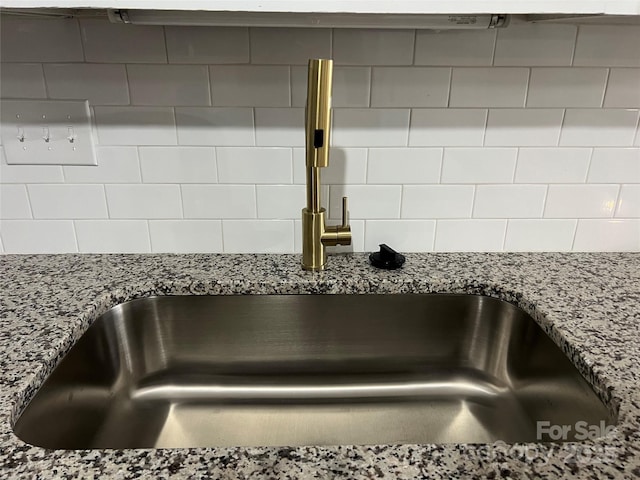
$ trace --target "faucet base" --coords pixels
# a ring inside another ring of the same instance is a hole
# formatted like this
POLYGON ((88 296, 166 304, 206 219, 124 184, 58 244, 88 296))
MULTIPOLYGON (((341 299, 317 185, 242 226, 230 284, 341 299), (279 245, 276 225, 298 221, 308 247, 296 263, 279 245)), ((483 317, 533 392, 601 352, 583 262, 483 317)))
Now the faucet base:
POLYGON ((320 271, 325 268, 327 257, 326 246, 351 245, 351 230, 349 225, 327 226, 325 222, 326 210, 322 207, 317 213, 305 207, 302 211, 302 242, 303 246, 302 259, 302 268, 306 270, 315 271, 320 271))
POLYGON ((326 210, 322 207, 318 212, 314 212, 305 207, 302 211, 302 243, 303 247, 302 258, 302 267, 304 270, 317 271, 323 270, 326 264, 327 257, 325 245, 322 243, 321 239, 325 229, 325 218, 326 210))

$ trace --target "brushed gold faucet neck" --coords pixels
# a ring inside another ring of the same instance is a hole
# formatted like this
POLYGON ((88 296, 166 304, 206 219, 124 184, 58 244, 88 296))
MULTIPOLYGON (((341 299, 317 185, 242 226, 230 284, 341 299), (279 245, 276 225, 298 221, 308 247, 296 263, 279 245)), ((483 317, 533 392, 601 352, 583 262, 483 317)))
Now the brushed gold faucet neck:
POLYGON ((320 170, 329 165, 330 130, 331 126, 331 96, 333 61, 328 59, 311 59, 309 63, 307 100, 305 117, 306 175, 307 188, 306 193, 307 206, 302 211, 302 236, 303 240, 302 265, 303 269, 315 271, 323 270, 326 263, 326 246, 347 245, 351 244, 351 234, 350 227, 347 223, 346 204, 346 196, 343 201, 343 225, 328 227, 325 222, 326 211, 321 205, 321 193, 320 170))

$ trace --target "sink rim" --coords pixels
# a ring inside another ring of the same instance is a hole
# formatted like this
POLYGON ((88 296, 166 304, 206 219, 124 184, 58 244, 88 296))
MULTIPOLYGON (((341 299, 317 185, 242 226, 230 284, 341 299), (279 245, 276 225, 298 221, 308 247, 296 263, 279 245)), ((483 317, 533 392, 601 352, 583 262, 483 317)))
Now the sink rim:
MULTIPOLYGON (((579 367, 561 346, 566 343, 558 344, 554 338, 539 320, 539 318, 547 318, 538 312, 533 304, 527 304, 532 306, 534 313, 529 312, 520 304, 515 303, 506 299, 510 295, 504 291, 492 291, 496 296, 477 293, 442 291, 427 291, 427 292, 415 291, 411 292, 396 293, 378 292, 339 293, 329 295, 357 296, 386 295, 392 296, 403 295, 415 296, 430 295, 467 296, 481 297, 487 301, 505 303, 523 311, 528 315, 532 317, 533 321, 541 328, 544 333, 564 355, 568 357, 568 361, 576 368, 582 377, 590 386, 615 420, 616 425, 619 424, 620 404, 618 403, 609 401, 601 396, 598 388, 590 381, 590 377, 585 376, 579 367)), ((184 295, 166 294, 159 295, 156 293, 166 293, 156 291, 155 294, 148 295, 144 294, 140 295, 134 295, 124 301, 118 301, 111 307, 106 308, 106 311, 134 302, 145 299, 182 296, 194 297, 211 296, 241 296, 245 295, 256 296, 267 296, 274 295, 274 293, 267 293, 255 294, 250 292, 219 295, 212 295, 208 294, 198 295, 184 295)), ((88 329, 90 325, 87 325, 81 332, 78 338, 69 344, 69 348, 63 352, 59 351, 55 357, 57 359, 47 376, 59 365, 60 361, 70 348, 77 343, 79 339, 88 329)), ((114 301, 113 295, 106 294, 96 303, 106 305, 114 301)), ((37 393, 34 389, 29 399, 24 399, 22 408, 20 414, 37 393)), ((308 293, 297 293, 293 294, 289 293, 275 293, 275 295, 295 296, 302 295, 308 295, 308 293)), ((15 415, 11 421, 12 431, 20 415, 15 415)), ((515 294, 515 298, 522 302, 522 297, 515 294)), ((102 314, 96 314, 91 324, 102 314)), ((471 444, 467 442, 456 442, 456 444, 471 444)), ((42 386, 44 379, 43 379, 38 387, 42 386)), ((612 388, 607 390, 612 393, 612 388)), ((216 448, 228 448, 226 447, 213 447, 216 448)), ((615 398, 613 395, 609 398, 615 398)), ((97 307, 94 311, 98 311, 97 307)))

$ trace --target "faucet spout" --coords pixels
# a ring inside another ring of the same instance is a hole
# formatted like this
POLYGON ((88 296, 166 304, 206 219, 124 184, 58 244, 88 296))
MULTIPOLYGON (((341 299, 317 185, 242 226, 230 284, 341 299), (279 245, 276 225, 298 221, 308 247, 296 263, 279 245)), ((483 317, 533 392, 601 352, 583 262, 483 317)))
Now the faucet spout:
POLYGON ((302 268, 306 270, 319 271, 325 268, 327 258, 326 246, 351 245, 351 231, 347 218, 347 206, 346 197, 343 198, 343 225, 327 226, 325 222, 326 211, 321 202, 321 191, 320 170, 329 165, 330 132, 331 122, 331 97, 333 61, 328 59, 311 59, 309 63, 305 129, 306 143, 306 206, 302 211, 302 237, 303 241, 302 268))

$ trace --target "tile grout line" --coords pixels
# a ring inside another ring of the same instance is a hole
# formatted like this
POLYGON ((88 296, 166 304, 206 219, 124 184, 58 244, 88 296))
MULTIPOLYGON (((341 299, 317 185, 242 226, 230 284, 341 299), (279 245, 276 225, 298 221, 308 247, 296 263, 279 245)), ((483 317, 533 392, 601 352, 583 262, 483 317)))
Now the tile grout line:
MULTIPOLYGON (((208 106, 214 107, 213 94, 213 83, 211 80, 211 69, 209 65, 204 65, 205 69, 207 84, 207 92, 208 106)), ((177 129, 177 124, 176 126, 176 131, 177 129)))
POLYGON ((590 184, 589 180, 589 176, 591 171, 593 160, 593 156, 594 158, 596 148, 595 147, 591 147, 590 149, 589 158, 586 175, 583 184, 587 185, 590 184))
POLYGON ((225 253, 224 236, 224 224, 223 219, 218 219, 218 220, 220 224, 220 229, 221 245, 221 249, 222 253, 225 253))
POLYGON ((575 35, 573 39, 572 45, 572 49, 570 61, 570 67, 574 67, 576 50, 577 50, 577 44, 580 31, 580 26, 577 26, 577 27, 575 31, 575 35))
POLYGON ((71 222, 73 233, 75 244, 76 252, 80 253, 79 243, 76 226, 76 220, 75 219, 71 221, 71 222))
POLYGON ((609 84, 611 73, 612 68, 607 68, 607 72, 601 98, 599 107, 601 108, 605 108, 605 102, 606 96, 609 86, 609 84))
POLYGON ((484 125, 483 130, 483 134, 482 141, 480 147, 484 148, 485 146, 486 148, 486 139, 488 128, 488 124, 490 112, 490 108, 486 108, 485 111, 484 125))
POLYGON ((524 105, 520 108, 522 108, 526 109, 528 105, 532 74, 533 72, 533 68, 527 68, 527 80, 525 86, 524 105))
POLYGON ((572 239, 571 246, 569 251, 575 251, 575 243, 577 235, 578 225, 579 227, 580 220, 581 219, 577 218, 573 220, 575 220, 575 224, 574 226, 572 239))
POLYGON ((84 36, 82 34, 82 27, 81 22, 79 18, 76 18, 76 23, 78 27, 78 31, 80 39, 80 43, 83 59, 83 63, 87 63, 86 48, 84 40, 84 36))
POLYGON ((417 45, 417 29, 413 29, 413 45, 412 60, 411 65, 414 66, 416 65, 417 45))
POLYGON ((368 99, 367 108, 371 108, 372 104, 373 79, 373 73, 374 67, 369 65, 368 70, 368 84, 369 88, 368 95, 368 99))
POLYGON ((542 213, 541 219, 545 219, 546 218, 545 215, 547 204, 549 192, 549 184, 547 184, 545 189, 545 193, 543 198, 542 213))
POLYGON ((506 251, 505 248, 507 243, 506 241, 508 236, 509 230, 509 228, 511 225, 512 218, 507 218, 506 221, 506 223, 504 235, 502 247, 502 251, 506 251))
POLYGON ((145 225, 146 225, 147 234, 147 238, 149 247, 149 251, 150 253, 154 253, 153 241, 151 236, 150 221, 149 219, 146 219, 145 225))
POLYGON ((163 25, 161 28, 162 28, 163 43, 164 48, 165 64, 168 65, 170 64, 169 60, 168 51, 168 45, 166 33, 166 26, 163 25))
POLYGON ((31 219, 35 219, 34 213, 33 212, 33 208, 31 198, 31 196, 29 192, 28 186, 25 182, 24 187, 27 198, 27 200, 31 217, 31 219))
POLYGON ((431 242, 430 251, 433 252, 435 251, 435 247, 438 230, 438 219, 433 219, 434 223, 434 232, 433 237, 431 242))
POLYGON ((136 146, 135 147, 136 155, 136 159, 138 168, 138 172, 140 176, 140 184, 145 184, 144 180, 142 168, 142 164, 140 152, 140 146, 138 145, 136 146))
POLYGON ((449 79, 447 97, 446 108, 450 108, 452 106, 451 105, 452 83, 454 71, 454 67, 449 67, 450 72, 449 75, 449 79))
POLYGON ((562 110, 562 114, 561 118, 560 127, 558 134, 558 137, 556 142, 555 147, 559 147, 563 146, 561 145, 563 134, 565 130, 565 124, 566 118, 567 108, 563 108, 562 110))
POLYGON ((621 197, 623 184, 618 184, 617 186, 617 190, 615 202, 614 202, 612 214, 609 218, 614 219, 616 218, 616 213, 618 210, 620 198, 621 197))
POLYGON ((494 39, 492 47, 491 61, 489 66, 494 67, 495 65, 495 56, 497 48, 499 32, 500 31, 496 30, 495 31, 494 39))

